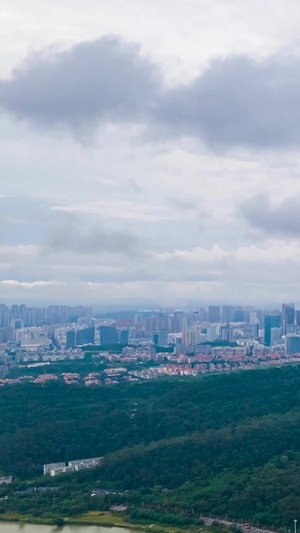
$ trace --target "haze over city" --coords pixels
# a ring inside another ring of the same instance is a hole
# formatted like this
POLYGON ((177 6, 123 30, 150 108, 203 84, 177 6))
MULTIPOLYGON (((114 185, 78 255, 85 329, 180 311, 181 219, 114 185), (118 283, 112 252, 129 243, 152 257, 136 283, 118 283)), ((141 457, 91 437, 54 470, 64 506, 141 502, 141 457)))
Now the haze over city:
POLYGON ((299 5, 295 0, 263 2, 211 0, 176 2, 74 0, 72 6, 65 0, 54 0, 49 4, 27 0, 25 9, 21 0, 3 0, 0 9, 2 19, 0 37, 1 78, 0 85, 1 193, 0 293, 2 302, 38 305, 69 303, 129 308, 137 307, 239 304, 278 306, 284 301, 300 302, 297 291, 300 279, 300 231, 299 140, 299 5))
POLYGON ((284 303, 280 310, 263 310, 248 306, 222 306, 210 305, 207 309, 203 307, 188 312, 169 310, 133 312, 127 311, 103 314, 81 305, 71 307, 66 305, 38 308, 15 304, 10 307, 0 303, 0 387, 28 382, 38 384, 59 380, 68 385, 81 384, 87 386, 115 385, 130 381, 157 379, 166 375, 195 376, 210 373, 225 373, 275 365, 279 367, 300 363, 300 310, 292 303, 284 303), (80 372, 74 372, 76 361, 80 361, 80 372), (97 372, 90 372, 89 362, 93 361, 93 368, 97 372), (61 372, 64 364, 68 364, 68 372, 61 372), (108 369, 100 366, 108 363, 108 369), (31 375, 34 367, 37 375, 31 375))

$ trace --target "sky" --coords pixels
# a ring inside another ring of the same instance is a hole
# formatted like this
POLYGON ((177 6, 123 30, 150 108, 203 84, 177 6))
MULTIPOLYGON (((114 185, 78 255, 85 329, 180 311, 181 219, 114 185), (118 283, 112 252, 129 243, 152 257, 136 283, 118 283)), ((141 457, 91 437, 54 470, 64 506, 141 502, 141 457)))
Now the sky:
POLYGON ((33 305, 84 303, 103 308, 197 307, 212 304, 276 306, 288 300, 300 305, 300 127, 300 45, 299 32, 300 4, 295 0, 184 0, 83 0, 53 0, 47 3, 34 0, 2 0, 0 34, 0 301, 33 305))

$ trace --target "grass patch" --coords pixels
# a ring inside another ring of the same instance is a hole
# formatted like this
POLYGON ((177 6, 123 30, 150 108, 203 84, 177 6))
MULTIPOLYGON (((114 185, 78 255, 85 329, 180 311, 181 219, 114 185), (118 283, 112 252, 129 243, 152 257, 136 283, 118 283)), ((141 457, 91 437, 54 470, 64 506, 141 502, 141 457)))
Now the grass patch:
MULTIPOLYGON (((64 525, 78 525, 85 526, 98 525, 104 527, 121 527, 133 530, 142 531, 149 533, 182 533, 183 530, 187 533, 232 533, 226 528, 211 526, 197 526, 193 525, 185 527, 179 527, 158 523, 138 524, 131 521, 129 515, 116 513, 91 511, 78 517, 64 518, 64 525)), ((57 524, 60 519, 56 518, 48 518, 36 517, 30 514, 23 514, 15 512, 7 512, 0 515, 0 522, 19 522, 36 524, 53 525, 57 524)))
POLYGON ((54 525, 54 520, 50 518, 49 519, 40 517, 33 516, 32 514, 23 514, 15 512, 7 512, 0 514, 0 523, 1 521, 8 522, 26 522, 36 524, 54 525))
POLYGON ((91 511, 87 513, 76 517, 69 518, 67 521, 70 524, 92 524, 107 525, 107 524, 111 525, 127 527, 131 527, 130 522, 129 516, 124 514, 124 515, 117 514, 108 512, 101 512, 91 511))
POLYGON ((204 526, 195 526, 179 527, 163 524, 143 521, 143 523, 138 523, 130 520, 129 515, 116 513, 92 511, 74 518, 69 518, 67 521, 68 524, 87 525, 114 526, 152 532, 155 533, 158 531, 165 533, 179 533, 184 530, 187 532, 194 532, 201 531, 201 533, 212 533, 211 528, 204 526))

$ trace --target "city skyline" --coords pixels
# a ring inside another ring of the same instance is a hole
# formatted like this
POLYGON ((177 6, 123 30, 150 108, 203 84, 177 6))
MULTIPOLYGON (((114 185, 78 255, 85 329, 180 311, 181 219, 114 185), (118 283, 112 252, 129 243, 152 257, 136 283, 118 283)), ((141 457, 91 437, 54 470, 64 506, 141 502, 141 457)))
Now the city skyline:
MULTIPOLYGON (((4 363, 0 369, 3 378, 2 385, 16 382, 8 377, 10 367, 16 363, 50 364, 57 361, 84 359, 86 349, 91 348, 90 356, 95 356, 96 351, 105 353, 108 358, 125 363, 127 359, 140 357, 144 363, 152 357, 155 361, 162 362, 167 358, 171 366, 154 367, 145 373, 144 369, 132 375, 141 378, 157 377, 162 373, 177 374, 182 371, 190 375, 196 375, 198 371, 203 372, 225 371, 241 368, 249 369, 261 364, 270 364, 281 365, 298 362, 300 354, 300 310, 291 302, 282 304, 281 310, 269 310, 255 309, 250 306, 212 305, 191 311, 178 310, 127 312, 106 314, 97 313, 89 307, 80 306, 72 307, 66 305, 37 308, 14 304, 10 307, 0 303, 0 362, 4 363), (183 368, 175 364, 184 363, 188 365, 183 368), (215 367, 215 360, 223 361, 215 367), (192 369, 189 364, 198 363, 192 369)), ((43 382, 44 378, 39 373, 36 383, 43 382)), ((51 374, 47 373, 45 379, 58 379, 51 374)), ((67 374, 67 382, 71 375, 67 374)))

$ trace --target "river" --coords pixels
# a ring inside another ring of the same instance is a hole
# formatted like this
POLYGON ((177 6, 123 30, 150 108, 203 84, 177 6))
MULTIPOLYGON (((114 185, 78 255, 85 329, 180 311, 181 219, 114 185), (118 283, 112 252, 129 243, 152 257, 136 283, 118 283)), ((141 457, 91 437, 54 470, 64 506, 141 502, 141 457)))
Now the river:
POLYGON ((55 526, 44 525, 36 524, 28 524, 13 522, 0 522, 0 533, 56 533, 60 532, 67 533, 133 533, 133 530, 124 528, 113 527, 91 526, 69 526, 65 525, 62 529, 55 526))

